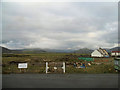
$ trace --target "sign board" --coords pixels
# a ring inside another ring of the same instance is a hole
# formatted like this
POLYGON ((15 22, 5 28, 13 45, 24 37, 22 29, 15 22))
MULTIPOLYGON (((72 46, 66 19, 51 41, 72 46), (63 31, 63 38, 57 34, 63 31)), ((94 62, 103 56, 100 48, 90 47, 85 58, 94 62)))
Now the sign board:
POLYGON ((57 68, 58 67, 54 67, 55 71, 57 68))
POLYGON ((95 61, 94 60, 93 58, 84 57, 80 57, 77 59, 82 60, 91 61, 95 61))
POLYGON ((27 68, 28 64, 26 63, 19 63, 18 66, 18 68, 27 68))

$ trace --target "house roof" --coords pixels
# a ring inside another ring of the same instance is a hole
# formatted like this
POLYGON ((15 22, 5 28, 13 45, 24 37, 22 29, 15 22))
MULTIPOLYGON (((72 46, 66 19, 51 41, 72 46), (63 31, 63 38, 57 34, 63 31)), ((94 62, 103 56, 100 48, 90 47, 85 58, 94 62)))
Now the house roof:
POLYGON ((116 53, 114 52, 120 53, 120 51, 112 51, 112 53, 116 53))
POLYGON ((96 50, 98 51, 103 55, 105 55, 103 56, 109 55, 107 51, 104 49, 100 48, 96 50))

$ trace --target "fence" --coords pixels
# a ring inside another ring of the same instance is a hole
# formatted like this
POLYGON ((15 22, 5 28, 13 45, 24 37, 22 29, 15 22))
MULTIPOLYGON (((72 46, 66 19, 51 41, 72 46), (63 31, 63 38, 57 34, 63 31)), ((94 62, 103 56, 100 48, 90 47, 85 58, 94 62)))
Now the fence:
POLYGON ((40 62, 38 63, 27 63, 27 68, 25 67, 21 68, 23 67, 19 67, 20 65, 18 64, 26 64, 24 63, 20 63, 8 64, 4 64, 3 67, 3 71, 2 69, 3 73, 9 74, 10 73, 65 73, 65 62, 40 62))

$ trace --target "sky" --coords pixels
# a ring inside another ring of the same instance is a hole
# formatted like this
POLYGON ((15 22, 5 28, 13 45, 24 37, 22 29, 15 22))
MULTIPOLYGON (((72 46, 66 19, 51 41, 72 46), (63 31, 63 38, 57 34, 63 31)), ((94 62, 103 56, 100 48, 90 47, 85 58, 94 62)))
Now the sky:
POLYGON ((116 47, 118 44, 118 3, 116 2, 64 2, 15 2, 3 2, 2 5, 2 41, 1 46, 3 46, 12 49, 36 48, 40 48, 45 49, 43 48, 56 49, 76 49, 84 48, 95 49, 101 47, 105 48, 109 48, 116 47))

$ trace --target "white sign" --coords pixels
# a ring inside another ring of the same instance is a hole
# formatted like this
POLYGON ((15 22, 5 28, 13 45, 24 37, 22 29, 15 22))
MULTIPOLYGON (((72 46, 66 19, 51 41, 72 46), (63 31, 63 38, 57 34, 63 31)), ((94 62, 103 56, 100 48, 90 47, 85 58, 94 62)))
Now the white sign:
POLYGON ((57 68, 58 67, 54 67, 55 71, 57 68))
POLYGON ((27 68, 28 64, 26 63, 19 63, 18 66, 18 68, 27 68))

